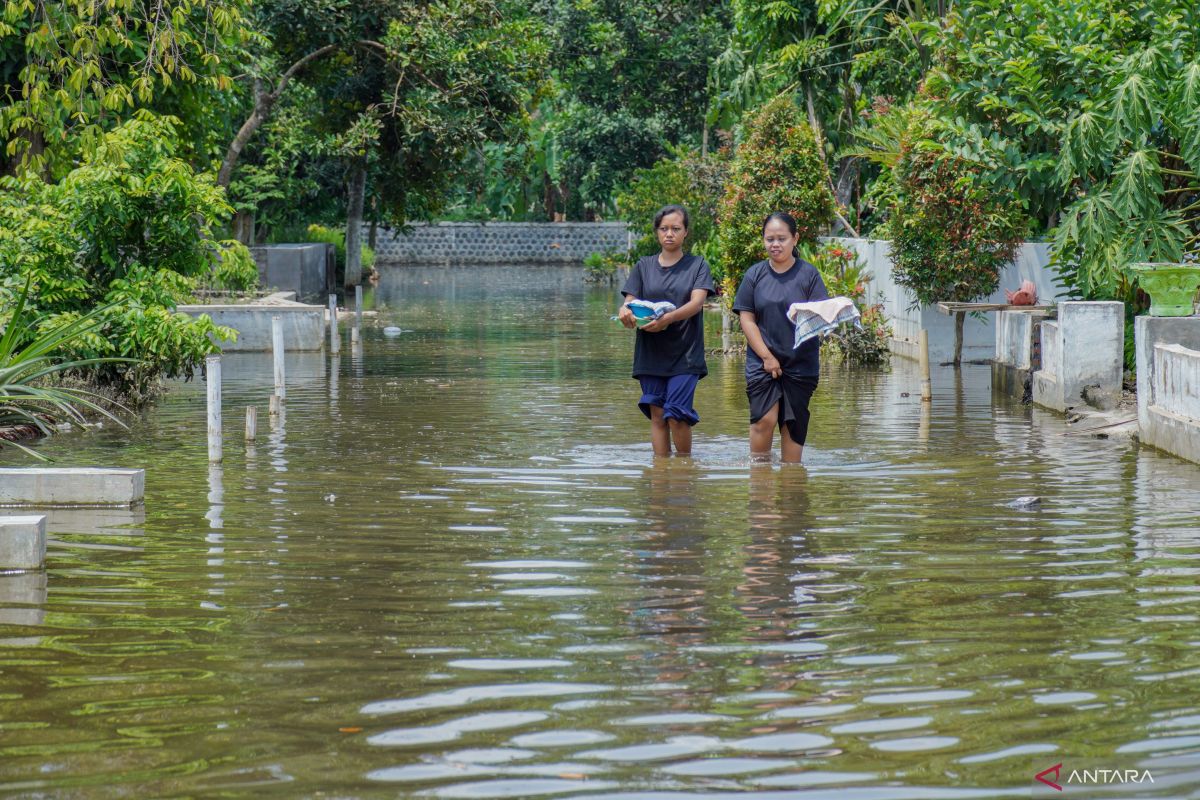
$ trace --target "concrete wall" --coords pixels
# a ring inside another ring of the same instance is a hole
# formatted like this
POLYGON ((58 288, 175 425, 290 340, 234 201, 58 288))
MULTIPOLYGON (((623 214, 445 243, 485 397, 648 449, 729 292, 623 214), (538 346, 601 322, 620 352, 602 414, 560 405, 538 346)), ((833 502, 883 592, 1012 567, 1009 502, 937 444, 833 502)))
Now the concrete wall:
POLYGON ((277 291, 293 291, 300 300, 321 302, 336 290, 335 276, 336 258, 334 245, 326 243, 303 243, 254 246, 250 248, 258 269, 261 288, 277 291))
MULTIPOLYGON (((382 228, 377 230, 376 247, 377 263, 458 264, 508 263, 543 264, 579 264, 588 254, 610 250, 625 252, 629 244, 628 225, 622 222, 586 223, 510 223, 500 222, 478 223, 444 223, 414 224, 409 234, 382 228)), ((364 242, 368 234, 364 228, 364 242)))
POLYGON ((178 311, 194 317, 204 314, 209 315, 215 324, 230 327, 238 331, 239 335, 235 342, 220 341, 223 352, 250 351, 270 351, 272 347, 272 317, 278 315, 283 323, 284 349, 288 351, 303 351, 320 350, 323 345, 326 326, 326 315, 324 306, 294 304, 282 305, 184 305, 178 307, 178 311))
POLYGON ((1112 409, 1120 402, 1123 374, 1124 327, 1124 304, 1120 302, 1062 302, 1058 304, 1057 321, 1040 323, 1041 369, 1033 373, 1032 400, 1038 405, 1060 411, 1086 404, 1103 409, 1112 409))
POLYGON ((1157 317, 1141 316, 1135 320, 1135 335, 1137 366, 1139 435, 1142 442, 1200 464, 1200 317, 1157 317))
POLYGON ((142 502, 144 497, 145 472, 141 469, 99 468, 6 468, 0 469, 0 506, 29 506, 38 508, 75 505, 96 506, 131 506, 142 502))
POLYGON ((1032 398, 1032 373, 1041 367, 1041 351, 1038 336, 1038 324, 1044 321, 1050 312, 1029 310, 1031 311, 998 311, 993 314, 995 322, 995 357, 993 365, 993 389, 1027 401, 1032 398))
MULTIPOLYGON (((918 333, 924 327, 928 332, 931 363, 942 363, 952 360, 954 345, 954 317, 927 306, 916 307, 911 292, 895 283, 890 255, 890 242, 883 240, 842 238, 829 240, 854 249, 866 264, 873 279, 868 286, 867 300, 872 304, 881 303, 892 324, 893 334, 892 348, 895 355, 916 360, 918 333)), ((1047 305, 1065 297, 1065 291, 1059 283, 1056 272, 1049 268, 1049 246, 1045 243, 1025 243, 1020 246, 1013 261, 1002 270, 997 292, 979 302, 1005 303, 1004 290, 1016 290, 1024 280, 1031 280, 1037 288, 1039 304, 1047 305)), ((993 359, 995 353, 995 334, 990 314, 985 313, 980 320, 967 316, 964 328, 963 360, 993 359)))

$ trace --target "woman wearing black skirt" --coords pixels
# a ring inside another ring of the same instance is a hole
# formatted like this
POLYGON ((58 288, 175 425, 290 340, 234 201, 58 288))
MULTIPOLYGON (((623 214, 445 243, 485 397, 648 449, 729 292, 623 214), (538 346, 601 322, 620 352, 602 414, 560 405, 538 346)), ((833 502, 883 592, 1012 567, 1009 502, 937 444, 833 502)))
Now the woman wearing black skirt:
POLYGON ((750 408, 750 448, 752 459, 770 459, 776 425, 781 429, 781 461, 797 463, 801 461, 809 422, 809 402, 818 385, 820 340, 814 338, 793 349, 794 326, 785 313, 792 303, 829 299, 820 274, 813 265, 800 258, 796 247, 798 240, 796 220, 789 214, 775 211, 763 221, 763 237, 768 259, 754 264, 746 273, 735 297, 733 308, 738 313, 748 344, 745 370, 750 408))

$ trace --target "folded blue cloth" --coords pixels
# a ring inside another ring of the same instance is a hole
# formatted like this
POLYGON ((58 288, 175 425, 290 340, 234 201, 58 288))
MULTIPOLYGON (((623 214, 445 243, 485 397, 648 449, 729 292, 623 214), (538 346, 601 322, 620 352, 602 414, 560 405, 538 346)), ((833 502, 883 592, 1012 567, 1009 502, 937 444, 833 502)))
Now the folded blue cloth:
MULTIPOLYGON (((634 300, 627 304, 635 319, 635 323, 640 327, 649 323, 678 308, 672 303, 667 301, 655 302, 640 300, 634 300)), ((614 316, 610 318, 617 321, 619 316, 614 316)))

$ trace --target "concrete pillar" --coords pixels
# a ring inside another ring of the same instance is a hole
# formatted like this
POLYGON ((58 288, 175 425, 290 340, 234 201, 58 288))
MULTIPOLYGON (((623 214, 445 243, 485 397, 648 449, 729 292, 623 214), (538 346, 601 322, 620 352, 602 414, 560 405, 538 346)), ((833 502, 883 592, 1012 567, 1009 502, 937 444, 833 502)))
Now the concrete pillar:
POLYGON ((1135 340, 1137 375, 1139 437, 1143 443, 1200 464, 1200 317, 1160 317, 1140 316, 1135 321, 1135 340))
POLYGON ((1120 302, 1071 301, 1058 303, 1058 319, 1054 322, 1043 322, 1040 326, 1042 366, 1033 376, 1032 399, 1035 404, 1060 411, 1087 404, 1100 409, 1113 409, 1120 401, 1123 376, 1124 332, 1124 304, 1120 302))
POLYGON ((44 565, 46 546, 46 517, 42 514, 28 516, 10 516, 0 517, 0 570, 28 570, 41 569, 44 565))

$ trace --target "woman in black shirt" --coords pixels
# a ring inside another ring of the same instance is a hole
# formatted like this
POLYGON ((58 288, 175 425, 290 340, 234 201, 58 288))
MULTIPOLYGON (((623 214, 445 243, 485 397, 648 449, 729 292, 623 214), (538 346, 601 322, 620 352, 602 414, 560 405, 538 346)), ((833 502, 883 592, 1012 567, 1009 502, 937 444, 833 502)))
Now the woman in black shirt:
POLYGON ((820 339, 812 339, 794 348, 794 325, 786 316, 791 303, 829 299, 820 274, 813 265, 800 258, 796 247, 798 240, 796 220, 789 214, 775 211, 763 221, 763 239, 769 258, 752 266, 746 273, 735 297, 733 308, 738 314, 748 345, 745 370, 750 408, 750 448, 752 458, 770 458, 776 424, 781 429, 781 461, 800 463, 809 423, 809 402, 818 385, 820 339))
POLYGON ((625 300, 618 317, 627 328, 637 327, 628 303, 639 299, 651 302, 670 301, 676 308, 637 330, 634 354, 633 375, 641 383, 642 395, 638 405, 651 422, 651 440, 655 456, 671 455, 672 440, 678 455, 690 455, 692 442, 691 427, 700 420, 692 405, 697 382, 707 373, 704 355, 702 309, 707 296, 715 291, 708 265, 702 257, 683 253, 683 245, 688 233, 688 213, 681 205, 668 205, 655 215, 654 227, 661 250, 659 254, 642 258, 633 268, 622 290, 625 300))

